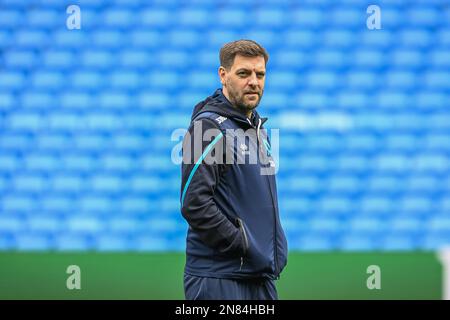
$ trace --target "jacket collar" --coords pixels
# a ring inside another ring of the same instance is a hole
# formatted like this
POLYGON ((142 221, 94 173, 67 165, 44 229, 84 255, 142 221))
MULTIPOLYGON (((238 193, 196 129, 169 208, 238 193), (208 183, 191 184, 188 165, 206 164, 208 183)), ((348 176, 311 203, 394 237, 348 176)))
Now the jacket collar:
POLYGON ((269 118, 261 118, 256 110, 253 110, 251 120, 252 126, 248 121, 246 115, 234 107, 231 103, 223 94, 222 89, 217 89, 213 94, 195 106, 192 115, 191 120, 195 118, 199 114, 205 112, 213 112, 225 117, 233 119, 248 126, 256 127, 260 118, 261 120, 261 125, 265 123, 269 118))

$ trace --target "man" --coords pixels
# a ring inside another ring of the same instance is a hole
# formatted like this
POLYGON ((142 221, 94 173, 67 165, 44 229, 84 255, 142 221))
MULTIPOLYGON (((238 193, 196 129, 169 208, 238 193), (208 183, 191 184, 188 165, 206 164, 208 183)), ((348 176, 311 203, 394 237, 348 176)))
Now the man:
POLYGON ((187 241, 184 286, 186 299, 250 299, 255 300, 278 299, 275 283, 287 262, 287 243, 279 218, 274 163, 267 134, 262 126, 267 119, 260 117, 256 110, 263 94, 268 55, 265 49, 252 40, 240 40, 223 45, 220 54, 220 66, 218 71, 222 85, 214 94, 195 106, 189 130, 183 142, 183 153, 181 199, 181 211, 189 226, 187 241))

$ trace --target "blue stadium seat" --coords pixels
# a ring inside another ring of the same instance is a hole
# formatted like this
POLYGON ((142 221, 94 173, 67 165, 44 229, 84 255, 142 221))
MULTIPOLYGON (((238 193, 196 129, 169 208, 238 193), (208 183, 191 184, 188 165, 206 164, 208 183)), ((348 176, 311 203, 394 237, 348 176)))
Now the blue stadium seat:
POLYGON ((391 135, 387 136, 385 144, 386 149, 392 152, 398 151, 402 151, 406 153, 411 152, 412 154, 416 148, 419 141, 419 140, 416 135, 408 134, 398 134, 394 135, 391 135))
POLYGON ((1 163, 0 161, 0 167, 5 168, 11 167, 12 162, 18 164, 13 168, 17 168, 20 161, 14 154, 16 152, 22 150, 28 150, 32 148, 33 144, 33 138, 26 134, 22 133, 4 133, 0 138, 0 147, 4 150, 12 153, 4 153, 0 154, 1 163))
POLYGON ((429 214, 430 212, 434 212, 434 205, 430 198, 423 196, 416 195, 414 196, 406 196, 402 199, 400 199, 398 207, 400 211, 412 215, 429 214))
POLYGON ((61 19, 61 13, 55 10, 43 9, 36 8, 36 9, 28 11, 23 18, 32 29, 34 28, 51 29, 56 27, 60 25, 61 19))
POLYGON ((446 94, 441 91, 435 92, 437 91, 428 91, 424 90, 420 92, 415 96, 416 105, 418 108, 422 108, 424 111, 428 110, 430 111, 434 109, 441 109, 445 108, 450 100, 450 95, 446 94))
POLYGON ((399 215, 387 223, 389 229, 394 235, 394 233, 403 232, 408 232, 412 233, 419 232, 422 230, 424 222, 420 219, 406 215, 405 216, 401 215, 399 215))
POLYGON ((433 71, 429 72, 426 72, 424 75, 425 86, 432 88, 446 90, 450 89, 450 82, 449 80, 450 76, 450 72, 448 71, 433 71))
POLYGON ((278 72, 277 73, 276 71, 271 74, 267 80, 269 83, 271 88, 275 89, 276 90, 284 91, 293 90, 294 88, 298 88, 299 78, 297 74, 293 72, 286 71, 278 72))
POLYGON ((112 7, 104 11, 101 18, 103 22, 103 24, 107 27, 121 29, 125 29, 130 28, 134 26, 136 21, 135 17, 135 13, 129 10, 122 8, 112 7))
POLYGON ((442 197, 437 205, 439 206, 438 210, 443 214, 450 214, 450 201, 448 196, 450 193, 450 191, 448 187, 447 188, 447 193, 444 193, 442 197))
MULTIPOLYGON (((127 36, 125 33, 114 29, 110 30, 106 29, 107 30, 100 30, 93 33, 92 38, 93 46, 98 48, 119 49, 123 47, 128 45, 127 36)), ((112 22, 108 20, 108 22, 109 24, 112 22)))
POLYGON ((285 179, 286 186, 289 190, 306 195, 319 194, 324 187, 323 183, 318 177, 311 175, 299 175, 298 177, 289 179, 289 180, 285 179))
POLYGON ((31 171, 36 171, 51 172, 58 168, 59 163, 57 158, 53 155, 47 153, 35 154, 30 154, 23 157, 22 162, 25 168, 31 171))
POLYGON ((27 251, 38 251, 47 250, 53 248, 52 243, 48 237, 42 234, 38 233, 33 233, 25 232, 18 234, 15 238, 15 246, 18 250, 27 251))
POLYGON ((92 250, 94 247, 92 243, 87 236, 81 235, 77 233, 69 232, 63 232, 65 233, 58 234, 55 238, 55 246, 57 250, 62 251, 77 251, 92 250))
MULTIPOLYGON (((89 37, 87 36, 88 34, 84 29, 73 31, 75 30, 67 30, 61 30, 55 31, 52 39, 54 48, 60 50, 66 50, 71 49, 76 50, 81 47, 83 48, 88 42, 89 37)), ((75 63, 79 64, 79 56, 75 63)), ((85 15, 83 12, 83 17, 85 15)))
POLYGON ((30 194, 22 195, 9 195, 7 194, 3 196, 1 209, 3 213, 20 214, 24 214, 28 213, 33 212, 37 209, 38 204, 35 197, 30 194))
POLYGON ((450 136, 444 133, 433 133, 435 134, 430 134, 425 137, 425 142, 427 150, 434 151, 432 152, 444 151, 449 152, 450 150, 450 136))
MULTIPOLYGON (((361 34, 361 43, 364 47, 369 48, 374 48, 372 47, 390 49, 393 44, 395 40, 395 32, 391 31, 392 29, 388 27, 388 28, 377 30, 374 33, 373 30, 367 30, 361 34)), ((389 9, 383 8, 382 19, 382 25, 387 26, 392 25, 388 21, 389 9)), ((401 19, 398 20, 401 21, 401 19)))
POLYGON ((313 47, 317 44, 318 40, 317 36, 314 32, 303 29, 288 29, 283 36, 283 41, 285 45, 288 49, 298 48, 299 49, 305 49, 313 47))
POLYGON ((373 216, 382 215, 387 215, 393 211, 395 207, 395 201, 387 197, 373 195, 371 196, 363 197, 360 202, 359 208, 357 209, 361 214, 368 215, 375 215, 373 216))
POLYGON ((216 15, 217 15, 216 22, 217 22, 219 26, 221 26, 225 28, 229 27, 238 28, 242 27, 247 23, 247 14, 243 8, 242 9, 238 7, 234 7, 233 9, 225 9, 218 11, 216 15))
POLYGON ((104 84, 105 80, 105 78, 102 73, 93 71, 76 71, 72 76, 70 80, 71 83, 74 88, 79 89, 85 89, 96 90, 104 84))
POLYGON ((168 27, 173 21, 172 14, 170 10, 164 9, 160 9, 150 8, 141 11, 138 18, 139 20, 139 24, 147 27, 151 27, 161 29, 168 27))
POLYGON ((364 108, 371 103, 370 96, 362 92, 354 90, 356 91, 341 91, 336 97, 335 102, 337 107, 345 109, 352 109, 356 110, 364 108))
POLYGON ((274 28, 278 28, 284 25, 287 21, 287 16, 286 11, 275 8, 266 7, 262 9, 256 10, 254 18, 254 23, 263 27, 267 27, 272 29, 274 28))
POLYGON ((214 49, 217 55, 217 52, 223 44, 224 43, 235 40, 242 36, 241 34, 234 30, 219 28, 213 29, 215 28, 210 28, 207 32, 205 36, 205 46, 210 45, 206 48, 213 49, 214 49))
POLYGON ((198 9, 194 6, 191 8, 181 9, 177 15, 176 20, 180 25, 184 27, 199 28, 207 26, 211 17, 209 12, 204 8, 200 7, 198 9))
POLYGON ((345 49, 353 45, 356 40, 353 35, 351 31, 347 29, 339 29, 330 29, 330 31, 324 31, 322 37, 322 43, 321 43, 324 47, 335 48, 345 49))
POLYGON ((412 236, 400 235, 386 235, 382 244, 381 245, 381 250, 394 251, 408 251, 417 249, 418 245, 417 243, 418 243, 417 237, 412 236))
POLYGON ((326 15, 323 11, 318 8, 310 7, 305 6, 298 9, 294 9, 291 13, 290 18, 292 20, 292 24, 298 27, 308 29, 320 29, 323 25, 327 23, 326 15))
POLYGON ((295 241, 291 244, 302 251, 324 251, 332 249, 336 247, 336 244, 331 237, 326 237, 313 234, 311 235, 305 235, 301 237, 295 241))
POLYGON ((379 249, 378 241, 373 240, 373 238, 366 234, 357 233, 355 234, 350 233, 343 235, 339 244, 339 247, 346 251, 370 251, 379 249))
POLYGON ((96 234, 100 232, 104 229, 104 225, 101 223, 100 219, 94 217, 90 217, 76 216, 77 217, 68 218, 66 222, 66 227, 69 232, 71 232, 88 235, 96 234))
MULTIPOLYGON (((76 202, 75 200, 67 195, 62 195, 52 194, 48 196, 44 195, 40 198, 40 202, 39 204, 43 211, 52 214, 59 214, 63 212, 71 212, 75 206, 76 202)), ((48 182, 46 185, 47 188, 51 188, 51 184, 48 182)))
POLYGON ((26 226, 29 231, 30 229, 30 232, 37 233, 41 232, 46 233, 57 233, 61 228, 61 220, 56 216, 47 216, 38 215, 30 217, 29 217, 27 221, 26 222, 26 226))
POLYGON ((353 194, 359 193, 364 188, 364 184, 357 178, 352 175, 341 175, 331 176, 328 181, 327 185, 327 189, 332 193, 353 194))
POLYGON ((126 70, 120 70, 110 74, 110 86, 114 88, 122 89, 127 90, 135 90, 141 87, 141 76, 137 72, 126 70))
POLYGON ((169 67, 182 69, 187 67, 188 65, 188 61, 190 61, 189 56, 186 52, 179 50, 171 50, 167 49, 169 50, 164 50, 160 51, 158 55, 152 58, 157 61, 158 61, 159 66, 169 67))
POLYGON ((346 196, 331 195, 324 199, 320 200, 318 204, 318 212, 320 213, 334 215, 347 215, 354 211, 354 205, 351 199, 346 196))
POLYGON ((22 12, 18 10, 10 9, 6 9, 4 7, 0 13, 0 26, 3 30, 5 28, 9 29, 13 29, 18 27, 21 23, 24 17, 22 12))
POLYGON ((116 234, 124 233, 125 234, 132 234, 142 229, 142 225, 138 219, 135 219, 127 217, 117 217, 110 219, 108 223, 108 230, 109 230, 116 234))
POLYGON ((31 75, 31 83, 32 87, 43 90, 54 91, 59 90, 64 87, 65 82, 66 83, 64 75, 62 73, 54 71, 38 71, 31 75))
POLYGON ((47 35, 47 33, 41 30, 35 30, 33 29, 29 30, 21 30, 14 34, 15 39, 14 43, 18 48, 31 49, 37 49, 44 48, 48 44, 49 38, 47 35))
POLYGON ((0 232, 1 234, 12 233, 10 232, 15 233, 23 231, 26 227, 25 222, 20 217, 16 217, 10 216, 11 217, 0 216, 0 232))
POLYGON ((12 250, 16 249, 15 244, 15 243, 12 236, 8 234, 1 232, 0 233, 0 250, 12 250))
POLYGON ((107 69, 111 67, 115 63, 114 54, 106 50, 87 50, 83 52, 80 58, 80 61, 83 66, 87 68, 98 69, 107 69))
MULTIPOLYGON (((73 90, 65 92, 63 90, 59 99, 61 108, 69 110, 73 109, 78 110, 89 109, 97 106, 97 100, 94 95, 84 91, 77 91, 73 90)), ((84 82, 89 80, 83 77, 78 78, 76 86, 87 87, 88 84, 84 82)), ((96 79, 91 80, 95 83, 96 79)))
POLYGON ((355 27, 355 28, 365 22, 366 16, 361 14, 361 11, 355 8, 351 7, 340 6, 331 12, 328 20, 331 25, 335 25, 341 27, 345 27, 350 28, 355 27))
POLYGON ((443 68, 447 68, 447 70, 450 66, 450 63, 448 58, 450 55, 450 49, 444 49, 440 50, 439 49, 432 51, 430 54, 430 64, 436 68, 436 69, 443 68))
POLYGON ((22 72, 12 71, 5 71, 0 74, 0 89, 6 91, 22 89, 25 83, 25 78, 23 73, 22 72))
POLYGON ((179 30, 169 32, 166 36, 167 45, 172 48, 179 49, 193 49, 201 44, 202 37, 201 37, 200 33, 190 30, 179 30))
POLYGON ((331 102, 331 96, 325 93, 324 94, 322 90, 310 90, 305 92, 298 95, 298 103, 302 109, 306 108, 307 109, 319 109, 329 107, 331 102))
POLYGON ((0 30, 0 47, 3 51, 4 49, 9 47, 11 43, 14 39, 12 31, 11 32, 7 30, 3 29, 4 30, 0 30))
POLYGON ((218 85, 217 76, 215 73, 206 71, 205 72, 195 71, 193 72, 192 72, 187 75, 189 80, 187 84, 187 86, 194 89, 201 88, 208 89, 212 92, 215 90, 218 85))
POLYGON ((75 59, 75 55, 71 52, 67 50, 47 50, 42 55, 42 60, 44 65, 50 70, 54 69, 59 70, 66 70, 73 66, 77 64, 77 60, 75 59))
POLYGON ((352 72, 349 72, 344 81, 348 87, 354 90, 371 90, 375 89, 379 85, 378 74, 372 71, 361 71, 367 69, 359 69, 352 72))
POLYGON ((41 110, 50 109, 55 106, 55 96, 44 89, 43 91, 36 91, 38 92, 29 91, 21 96, 20 100, 21 104, 24 108, 28 108, 31 110, 41 110))
POLYGON ((64 174, 54 174, 52 178, 49 183, 52 190, 57 193, 65 193, 67 194, 72 193, 76 194, 82 192, 86 186, 86 181, 81 178, 80 176, 72 174, 64 174))
POLYGON ((15 69, 27 70, 31 69, 35 67, 37 58, 35 53, 31 50, 16 50, 14 51, 9 51, 5 53, 4 58, 4 63, 8 68, 15 69))
POLYGON ((108 171, 131 172, 132 169, 136 169, 136 165, 133 160, 131 156, 119 153, 114 155, 115 154, 106 155, 101 159, 103 168, 108 171))
POLYGON ((8 120, 8 127, 13 130, 28 132, 37 131, 43 128, 45 120, 41 115, 33 112, 15 112, 8 120))
POLYGON ((381 7, 381 25, 382 29, 380 30, 376 30, 377 32, 383 30, 395 30, 400 27, 402 26, 402 21, 404 24, 404 17, 403 19, 404 12, 400 7, 392 6, 388 6, 393 2, 385 2, 381 7))
POLYGON ((126 185, 125 181, 119 177, 115 175, 110 174, 108 175, 100 175, 92 177, 89 183, 91 190, 96 193, 118 194, 121 190, 125 189, 126 185))
POLYGON ((347 153, 343 154, 336 159, 336 168, 341 172, 349 172, 353 174, 360 174, 367 171, 369 167, 370 163, 369 164, 369 159, 364 156, 360 154, 355 152, 356 153, 347 153))
POLYGON ((398 36, 398 40, 400 45, 404 46, 406 48, 422 48, 422 49, 426 48, 431 44, 432 40, 432 36, 431 32, 425 29, 415 28, 414 29, 410 28, 406 28, 405 30, 400 32, 398 36))
POLYGON ((448 232, 446 233, 433 233, 427 234, 421 244, 422 245, 420 246, 426 250, 436 250, 434 249, 440 248, 447 247, 450 242, 450 237, 448 236, 448 232))
POLYGON ((386 79, 386 87, 388 87, 392 89, 398 89, 409 90, 414 89, 417 82, 417 77, 413 72, 403 71, 392 71, 387 74, 386 79))
POLYGON ((136 250, 141 251, 166 251, 169 245, 167 239, 163 237, 157 237, 145 235, 138 237, 134 240, 134 242, 133 246, 136 250))
POLYGON ((450 43, 450 30, 444 29, 442 29, 437 32, 437 37, 440 45, 441 44, 443 46, 448 46, 450 43))
MULTIPOLYGON (((117 91, 110 91, 104 90, 103 93, 98 96, 98 106, 102 108, 114 110, 120 109, 127 108, 131 105, 134 105, 133 101, 131 96, 123 92, 117 91)), ((94 125, 98 124, 102 125, 103 120, 107 123, 107 127, 111 129, 116 129, 121 127, 118 122, 116 117, 111 114, 107 114, 103 115, 96 115, 90 119, 92 124, 94 125)))
POLYGON ((378 50, 372 49, 362 49, 355 51, 352 55, 352 60, 354 65, 361 68, 370 69, 380 69, 386 64, 384 52, 378 50))
MULTIPOLYGON (((165 93, 154 91, 156 92, 149 91, 144 93, 137 97, 137 105, 142 108, 152 110, 164 109, 168 105, 170 100, 169 95, 165 94, 165 93)), ((178 105, 181 107, 183 106, 178 105)))
POLYGON ((108 234, 99 235, 95 240, 94 246, 95 250, 104 251, 126 251, 130 250, 131 247, 132 249, 131 243, 129 240, 121 235, 112 235, 108 233, 108 234))
POLYGON ((442 13, 437 9, 430 6, 415 6, 406 12, 409 22, 410 25, 421 28, 432 28, 437 26, 440 22, 444 18, 442 13))
POLYGON ((127 216, 131 216, 148 215, 151 210, 156 207, 156 201, 148 199, 148 195, 147 197, 144 192, 140 195, 136 195, 139 194, 135 189, 129 196, 122 198, 124 199, 119 199, 117 211, 125 212, 127 216))

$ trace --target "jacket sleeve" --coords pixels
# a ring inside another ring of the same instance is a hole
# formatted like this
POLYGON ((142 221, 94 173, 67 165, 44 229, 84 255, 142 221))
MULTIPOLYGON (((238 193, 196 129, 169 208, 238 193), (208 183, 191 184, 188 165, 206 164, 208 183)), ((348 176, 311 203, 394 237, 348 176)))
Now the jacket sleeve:
POLYGON ((209 119, 200 119, 196 124, 192 124, 184 139, 183 144, 182 180, 181 189, 181 211, 183 216, 192 228, 206 245, 225 254, 245 255, 248 248, 241 228, 236 226, 220 211, 215 202, 214 194, 221 176, 226 169, 225 158, 225 138, 214 122, 209 119), (203 142, 203 134, 211 128, 215 135, 203 142), (196 145, 198 149, 196 154, 194 149, 196 145), (221 144, 223 148, 219 149, 221 144))

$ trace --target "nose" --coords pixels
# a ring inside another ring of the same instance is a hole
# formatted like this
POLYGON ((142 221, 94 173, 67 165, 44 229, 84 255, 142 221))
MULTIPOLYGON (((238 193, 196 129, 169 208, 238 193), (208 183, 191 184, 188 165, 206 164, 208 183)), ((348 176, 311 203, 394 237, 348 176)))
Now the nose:
POLYGON ((252 86, 257 86, 258 84, 257 78, 255 73, 252 73, 252 74, 249 79, 249 85, 252 86))

